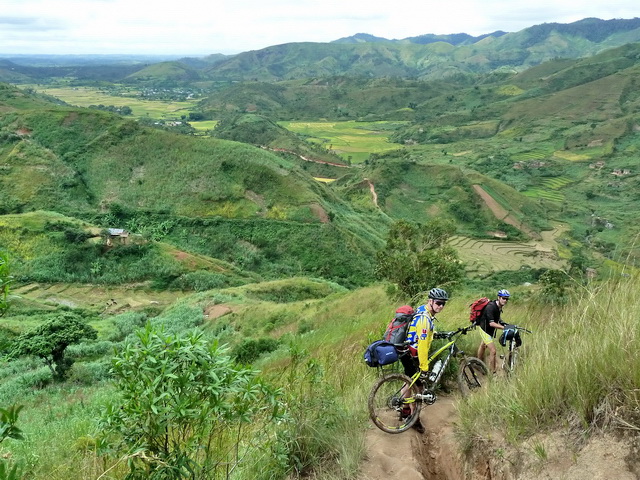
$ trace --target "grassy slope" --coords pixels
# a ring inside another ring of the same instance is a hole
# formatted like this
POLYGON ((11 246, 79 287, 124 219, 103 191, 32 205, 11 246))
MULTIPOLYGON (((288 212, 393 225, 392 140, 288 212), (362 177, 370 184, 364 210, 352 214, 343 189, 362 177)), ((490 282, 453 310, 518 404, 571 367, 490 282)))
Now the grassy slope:
MULTIPOLYGON (((463 447, 469 447, 480 439, 499 443, 507 459, 519 454, 526 461, 544 465, 544 460, 518 451, 518 445, 541 429, 567 431, 571 434, 610 424, 612 417, 605 412, 616 412, 616 416, 631 424, 637 420, 637 399, 627 393, 638 388, 637 365, 629 359, 627 352, 638 348, 637 322, 633 321, 633 306, 636 302, 637 280, 626 280, 589 292, 564 307, 549 308, 540 304, 533 288, 515 287, 513 300, 505 312, 505 319, 529 327, 535 333, 524 337, 524 360, 516 381, 507 382, 497 379, 485 394, 476 396, 458 406, 461 415, 458 431, 463 447), (581 346, 577 350, 565 348, 559 337, 581 346), (612 316, 616 318, 615 327, 600 325, 612 316), (483 415, 488 408, 494 412, 492 416, 483 415)), ((364 407, 369 389, 375 379, 375 371, 364 366, 361 355, 368 342, 379 337, 396 304, 385 297, 382 285, 348 292, 329 284, 292 279, 268 284, 249 285, 224 291, 204 292, 184 299, 173 308, 207 312, 215 305, 229 307, 232 313, 206 322, 204 328, 232 345, 248 338, 279 338, 281 343, 278 349, 261 357, 256 364, 272 382, 286 382, 288 377, 283 376, 291 362, 310 361, 324 373, 315 381, 322 385, 325 404, 333 405, 330 430, 322 419, 299 418, 306 434, 306 445, 323 444, 322 471, 331 478, 352 478, 365 451, 363 445, 364 426, 369 424, 364 407)), ((96 358, 79 356, 72 381, 52 389, 32 390, 27 396, 11 381, 0 390, 2 402, 11 402, 18 394, 26 407, 20 424, 27 434, 27 442, 9 444, 15 458, 29 458, 37 475, 70 480, 88 475, 89 470, 97 477, 101 472, 100 462, 95 462, 90 451, 78 451, 71 447, 90 434, 100 405, 106 402, 110 391, 108 386, 85 384, 98 372, 96 358), (48 401, 54 397, 58 406, 53 417, 47 417, 43 409, 51 412, 48 401), (57 440, 51 448, 53 435, 57 440)), ((453 329, 466 323, 468 304, 478 295, 492 292, 458 292, 440 316, 437 329, 453 329)), ((102 332, 98 343, 115 332, 109 318, 93 324, 102 332)), ((462 339, 461 348, 473 352, 480 338, 473 334, 462 339)), ((34 363, 19 374, 25 381, 38 369, 34 363)), ((21 317, 3 319, 2 325, 19 326, 21 317)))

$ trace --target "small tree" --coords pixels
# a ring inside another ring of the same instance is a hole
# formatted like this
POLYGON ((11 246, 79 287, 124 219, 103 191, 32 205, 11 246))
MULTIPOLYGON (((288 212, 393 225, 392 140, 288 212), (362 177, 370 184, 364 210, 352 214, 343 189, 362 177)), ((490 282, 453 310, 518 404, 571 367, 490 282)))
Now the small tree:
POLYGON ((568 301, 572 279, 563 270, 551 270, 547 270, 547 271, 540 276, 539 281, 541 288, 538 294, 538 298, 542 303, 551 304, 563 304, 568 301))
POLYGON ((68 346, 80 342, 82 338, 93 339, 97 338, 97 331, 92 327, 84 322, 79 315, 69 312, 62 312, 36 328, 19 336, 16 340, 10 356, 14 358, 25 355, 39 356, 51 370, 54 377, 60 380, 64 379, 73 362, 65 357, 65 351, 68 346))
POLYGON ((435 219, 423 225, 402 221, 397 222, 391 227, 385 248, 378 252, 376 271, 377 275, 396 284, 401 292, 410 298, 435 286, 451 286, 459 282, 464 274, 464 266, 459 259, 456 250, 445 243, 453 234, 455 229, 452 223, 435 219))
POLYGON ((267 424, 281 416, 279 394, 257 380, 255 371, 235 366, 231 360, 217 344, 209 344, 198 331, 175 336, 156 330, 148 323, 144 330, 138 331, 138 341, 128 343, 113 360, 112 372, 120 395, 104 412, 101 428, 104 434, 118 441, 114 446, 115 451, 129 455, 130 479, 230 478, 241 460, 254 451, 265 448, 264 437, 267 424))

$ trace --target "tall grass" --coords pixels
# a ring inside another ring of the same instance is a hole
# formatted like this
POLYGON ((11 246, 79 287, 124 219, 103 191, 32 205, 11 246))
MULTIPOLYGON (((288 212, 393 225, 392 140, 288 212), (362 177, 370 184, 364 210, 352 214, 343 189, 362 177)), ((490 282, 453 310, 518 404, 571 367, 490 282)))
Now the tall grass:
POLYGON ((460 405, 460 437, 468 448, 476 439, 487 439, 497 431, 506 432, 507 441, 517 442, 540 430, 567 427, 576 433, 587 434, 595 429, 618 427, 640 429, 640 357, 636 354, 640 346, 640 323, 637 318, 640 301, 640 277, 612 280, 583 289, 564 307, 532 308, 523 321, 535 329, 534 335, 525 337, 523 351, 527 354, 514 379, 507 382, 494 382, 485 395, 474 397, 460 405))

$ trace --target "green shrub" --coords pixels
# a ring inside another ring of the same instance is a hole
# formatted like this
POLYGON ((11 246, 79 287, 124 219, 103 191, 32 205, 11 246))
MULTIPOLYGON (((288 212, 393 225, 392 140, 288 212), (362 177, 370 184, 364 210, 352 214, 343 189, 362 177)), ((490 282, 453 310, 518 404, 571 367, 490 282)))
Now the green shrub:
POLYGON ((162 328, 167 332, 175 333, 185 331, 201 325, 204 320, 204 315, 201 307, 183 304, 179 304, 164 312, 160 315, 150 320, 151 324, 156 328, 162 328))
POLYGON ((232 350, 231 354, 235 361, 241 364, 250 364, 259 358, 262 354, 271 352, 277 349, 280 343, 278 340, 270 338, 262 338, 258 339, 246 339, 232 350))
POLYGON ((232 282, 230 282, 228 277, 222 274, 203 271, 197 271, 184 274, 179 277, 171 283, 171 288, 183 290, 190 290, 198 292, 214 289, 224 288, 230 286, 232 282))
POLYGON ((10 354, 11 358, 16 358, 27 355, 40 357, 58 380, 63 380, 74 361, 66 356, 66 351, 69 346, 78 342, 82 339, 97 339, 97 331, 85 322, 83 318, 76 313, 64 311, 46 316, 44 323, 33 329, 20 335, 15 341, 10 354))
POLYGON ((263 429, 279 417, 278 394, 256 379, 254 370, 238 368, 218 345, 207 343, 200 332, 174 336, 154 329, 149 322, 145 329, 139 332, 137 341, 127 343, 124 348, 113 360, 113 370, 118 396, 108 407, 102 416, 101 429, 113 442, 112 446, 116 455, 129 454, 130 478, 180 479, 185 478, 222 478, 251 452, 264 447, 263 429))
POLYGON ((108 340, 102 340, 104 341, 88 342, 84 342, 67 347, 67 354, 70 358, 75 360, 85 358, 95 358, 113 354, 115 346, 113 342, 108 340))
POLYGON ((11 344, 13 340, 17 335, 14 331, 6 327, 0 326, 0 355, 7 353, 10 348, 11 344))
POLYGON ((112 319, 116 331, 110 334, 109 340, 114 342, 121 341, 138 330, 143 327, 147 320, 147 315, 139 312, 128 312, 114 316, 112 319))
POLYGON ((68 382, 81 385, 88 386, 94 385, 98 382, 111 378, 110 372, 111 364, 110 360, 107 357, 93 362, 75 362, 68 378, 68 382))
POLYGON ((52 383, 53 379, 53 375, 48 367, 42 367, 23 372, 3 382, 0 386, 0 403, 4 404, 9 403, 13 403, 21 399, 36 389, 41 389, 52 383))

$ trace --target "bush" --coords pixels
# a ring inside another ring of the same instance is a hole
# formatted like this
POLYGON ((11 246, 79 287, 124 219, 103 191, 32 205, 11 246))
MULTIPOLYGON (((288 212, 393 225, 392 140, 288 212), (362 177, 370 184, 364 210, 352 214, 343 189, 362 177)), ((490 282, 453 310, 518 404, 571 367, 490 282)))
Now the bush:
POLYGON ((277 349, 280 343, 278 340, 270 338, 262 338, 258 339, 246 339, 240 344, 235 347, 232 352, 232 356, 236 362, 243 364, 250 364, 257 360, 262 354, 271 352, 277 349))
POLYGON ((93 342, 85 342, 67 347, 67 355, 71 358, 75 360, 82 358, 93 358, 105 356, 113 353, 115 345, 112 341, 104 340, 105 341, 93 342))
POLYGON ((109 359, 101 359, 101 360, 90 362, 75 363, 67 380, 72 383, 88 386, 95 384, 97 382, 107 379, 111 377, 110 372, 111 365, 109 359))
POLYGON ((114 342, 123 340, 131 334, 143 327, 147 319, 147 314, 136 312, 125 312, 127 313, 120 314, 112 318, 116 331, 109 336, 109 340, 114 342))
POLYGON ((204 315, 201 308, 194 306, 181 304, 171 308, 159 316, 149 321, 156 328, 162 328, 167 332, 176 333, 191 329, 202 324, 204 320, 204 315))
POLYGON ((263 439, 256 439, 268 424, 279 418, 278 393, 256 380, 255 371, 237 368, 217 344, 208 344, 200 332, 174 336, 155 329, 148 323, 145 329, 139 332, 137 341, 128 343, 120 354, 113 359, 113 371, 119 395, 103 414, 101 430, 118 442, 113 445, 117 455, 138 451, 140 455, 129 456, 130 478, 178 479, 183 478, 222 478, 251 452, 263 447, 263 439))
POLYGON ((229 279, 224 275, 217 273, 202 271, 195 271, 180 276, 171 284, 171 288, 174 288, 182 290, 192 290, 198 292, 230 286, 229 279))

